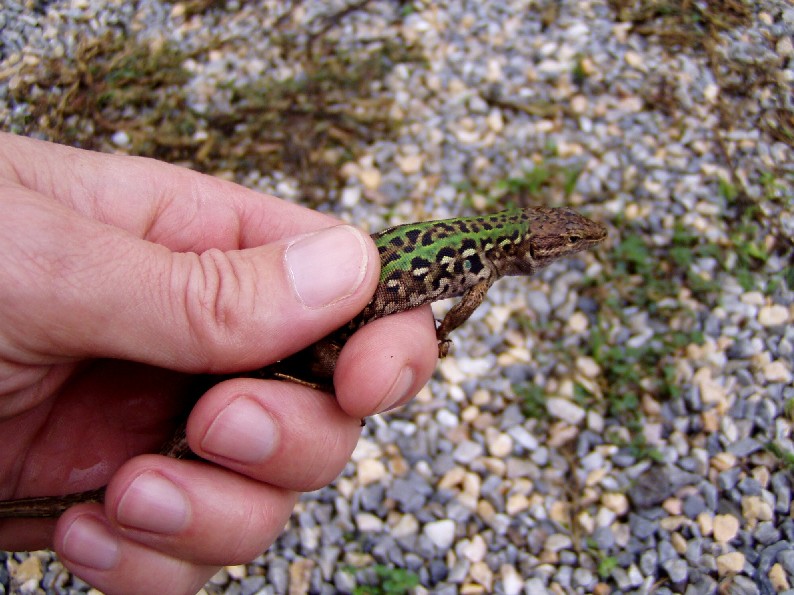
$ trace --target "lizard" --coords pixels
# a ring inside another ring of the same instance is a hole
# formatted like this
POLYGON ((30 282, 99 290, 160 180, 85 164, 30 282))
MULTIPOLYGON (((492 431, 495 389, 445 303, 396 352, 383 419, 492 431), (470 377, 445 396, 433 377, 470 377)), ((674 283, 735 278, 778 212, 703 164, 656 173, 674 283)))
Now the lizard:
MULTIPOLYGON (((443 299, 461 297, 442 319, 436 330, 440 357, 446 356, 450 345, 449 334, 467 320, 481 304, 489 288, 501 277, 519 275, 528 276, 557 260, 597 245, 607 237, 606 227, 567 208, 527 207, 485 215, 403 224, 372 234, 380 255, 381 271, 374 295, 363 311, 342 327, 297 353, 278 362, 252 372, 210 378, 208 386, 232 377, 274 378, 301 384, 333 394, 333 375, 339 354, 347 339, 358 329, 376 319, 443 299)), ((81 502, 102 502, 105 488, 101 488, 62 496, 46 496, 0 501, 0 518, 57 517, 71 505, 81 502)), ((187 446, 183 425, 159 452, 164 455, 184 459, 192 454, 187 446)), ((197 390, 197 398, 205 391, 197 390)))

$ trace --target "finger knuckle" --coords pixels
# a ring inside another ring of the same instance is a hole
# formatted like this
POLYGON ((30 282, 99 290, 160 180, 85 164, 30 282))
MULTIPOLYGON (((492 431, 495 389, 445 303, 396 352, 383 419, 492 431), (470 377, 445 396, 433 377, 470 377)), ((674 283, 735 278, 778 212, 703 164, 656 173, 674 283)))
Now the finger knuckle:
POLYGON ((209 362, 220 352, 233 347, 240 339, 240 333, 245 331, 246 314, 250 313, 252 301, 251 288, 245 281, 246 277, 241 261, 218 249, 210 249, 196 256, 197 261, 196 266, 190 267, 190 274, 186 286, 185 307, 188 324, 195 339, 203 349, 209 362))

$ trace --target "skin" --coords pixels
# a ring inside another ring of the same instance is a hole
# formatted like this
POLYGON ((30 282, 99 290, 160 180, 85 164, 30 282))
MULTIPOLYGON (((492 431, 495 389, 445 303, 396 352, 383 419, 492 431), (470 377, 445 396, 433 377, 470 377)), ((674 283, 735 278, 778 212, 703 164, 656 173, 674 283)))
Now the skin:
POLYGON ((191 449, 207 461, 183 461, 142 453, 156 451, 173 431, 193 374, 235 372, 267 365, 314 342, 358 313, 372 296, 379 270, 377 252, 368 236, 329 217, 212 177, 152 160, 99 154, 0 133, 0 380, 0 499, 80 491, 108 483, 105 503, 75 505, 59 519, 11 519, 0 523, 0 547, 9 551, 52 547, 71 571, 107 593, 155 592, 194 593, 223 565, 246 563, 268 548, 282 530, 301 491, 315 490, 331 482, 341 471, 361 434, 360 419, 407 402, 431 376, 437 352, 432 315, 428 306, 378 320, 356 332, 342 351, 334 379, 337 399, 306 387, 272 380, 232 379, 210 388, 193 409, 187 427, 191 449))

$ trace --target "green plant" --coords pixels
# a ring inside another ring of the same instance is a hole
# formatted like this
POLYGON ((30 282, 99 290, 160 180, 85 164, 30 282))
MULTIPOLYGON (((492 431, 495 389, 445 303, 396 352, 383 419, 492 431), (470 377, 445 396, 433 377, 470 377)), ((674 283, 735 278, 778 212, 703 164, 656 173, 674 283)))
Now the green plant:
POLYGON ((546 397, 543 387, 533 384, 527 383, 520 385, 513 385, 513 390, 518 398, 521 399, 521 407, 522 411, 527 418, 536 419, 543 419, 547 418, 546 397))
POLYGON ((599 560, 597 569, 599 576, 603 579, 608 578, 612 572, 618 565, 618 561, 616 557, 612 556, 605 556, 599 560))
POLYGON ((776 457, 785 468, 790 471, 794 471, 794 452, 785 449, 775 441, 769 441, 764 446, 766 450, 776 457))
POLYGON ((584 54, 576 54, 575 61, 571 73, 573 81, 575 85, 580 86, 586 81, 587 77, 587 72, 584 66, 584 54))
MULTIPOLYGON (((360 585, 355 587, 353 591, 354 595, 403 595, 419 584, 419 577, 414 573, 404 569, 390 567, 378 564, 372 567, 379 581, 377 585, 360 585)), ((355 574, 355 569, 346 567, 345 571, 355 574)))

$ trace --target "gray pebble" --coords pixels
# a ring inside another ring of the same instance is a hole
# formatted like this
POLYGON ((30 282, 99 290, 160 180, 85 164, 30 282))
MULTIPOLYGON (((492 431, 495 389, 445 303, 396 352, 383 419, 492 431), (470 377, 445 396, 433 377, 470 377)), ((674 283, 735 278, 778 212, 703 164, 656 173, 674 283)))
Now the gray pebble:
POLYGON ((667 573, 673 583, 680 584, 687 580, 688 576, 688 566, 685 560, 679 559, 672 559, 663 563, 662 566, 667 573))
POLYGON ((252 595, 260 591, 265 585, 265 577, 260 575, 258 576, 247 576, 240 580, 241 591, 241 595, 252 595))
POLYGON ((560 565, 558 571, 554 574, 553 579, 554 582, 560 585, 563 589, 568 590, 571 588, 573 572, 573 570, 570 566, 560 565))
MULTIPOLYGON (((334 585, 338 592, 351 593, 357 587, 358 581, 356 575, 345 570, 340 570, 334 573, 334 585)), ((378 579, 369 579, 373 581, 378 579)))
POLYGON ((740 467, 733 467, 720 473, 717 478, 719 489, 723 491, 730 491, 737 485, 742 471, 740 467))
POLYGON ((760 522, 756 528, 753 535, 757 541, 764 545, 768 545, 775 542, 778 542, 780 538, 780 532, 772 522, 760 522))
POLYGON ((649 549, 641 553, 639 561, 639 566, 642 573, 646 576, 650 576, 656 573, 659 562, 657 551, 653 549, 649 549))
POLYGON ((786 514, 790 511, 791 505, 791 484, 787 475, 782 472, 776 472, 771 479, 771 487, 775 497, 775 512, 779 514, 786 514))
POLYGON ((559 552, 559 558, 560 564, 565 565, 572 566, 578 564, 578 558, 577 554, 569 550, 563 550, 559 552))
POLYGON ((697 580, 690 583, 684 593, 684 595, 713 595, 716 593, 717 583, 714 579, 707 575, 701 575, 697 580))
POLYGON ((737 487, 744 495, 751 496, 757 496, 761 494, 762 490, 761 484, 755 479, 751 477, 743 477, 739 482, 737 487))
POLYGON ((678 554, 669 541, 660 541, 658 547, 659 563, 663 565, 671 560, 678 559, 678 554))
POLYGON ((629 524, 633 535, 639 539, 645 539, 653 535, 658 527, 657 523, 650 521, 639 515, 631 513, 629 517, 629 524))
POLYGON ((790 576, 794 576, 794 549, 784 549, 777 554, 777 561, 782 565, 785 570, 790 576))
POLYGON ((583 568, 577 568, 573 574, 573 586, 578 588, 591 589, 597 584, 598 578, 589 569, 583 568))
POLYGON ((528 308, 538 316, 542 320, 547 319, 551 312, 551 305, 548 297, 545 292, 537 291, 526 291, 526 297, 528 308))
POLYGON ((691 519, 696 518, 698 514, 705 511, 707 507, 703 497, 697 494, 688 497, 684 500, 683 507, 684 515, 691 519))
POLYGON ((647 508, 659 504, 672 494, 675 488, 668 471, 666 467, 655 466, 638 478, 634 484, 629 490, 628 494, 635 506, 639 508, 647 508))
POLYGON ((759 587, 753 579, 742 575, 736 575, 730 584, 730 590, 729 595, 761 595, 760 592, 759 587))
POLYGON ((762 447, 758 441, 751 438, 743 438, 728 445, 728 452, 737 456, 738 457, 745 457, 749 456, 755 452, 758 452, 762 447))
POLYGON ((615 544, 615 537, 612 529, 608 526, 602 526, 604 527, 599 527, 592 533, 592 538, 598 549, 604 552, 610 551, 615 544))
POLYGON ((394 481, 387 491, 387 496, 399 503, 403 511, 409 513, 418 511, 423 507, 427 499, 427 495, 432 492, 432 488, 423 481, 416 482, 415 477, 405 478, 401 478, 394 481))
POLYGON ((706 508, 710 511, 716 511, 719 494, 717 487, 711 483, 703 482, 700 486, 700 491, 703 497, 706 508))

